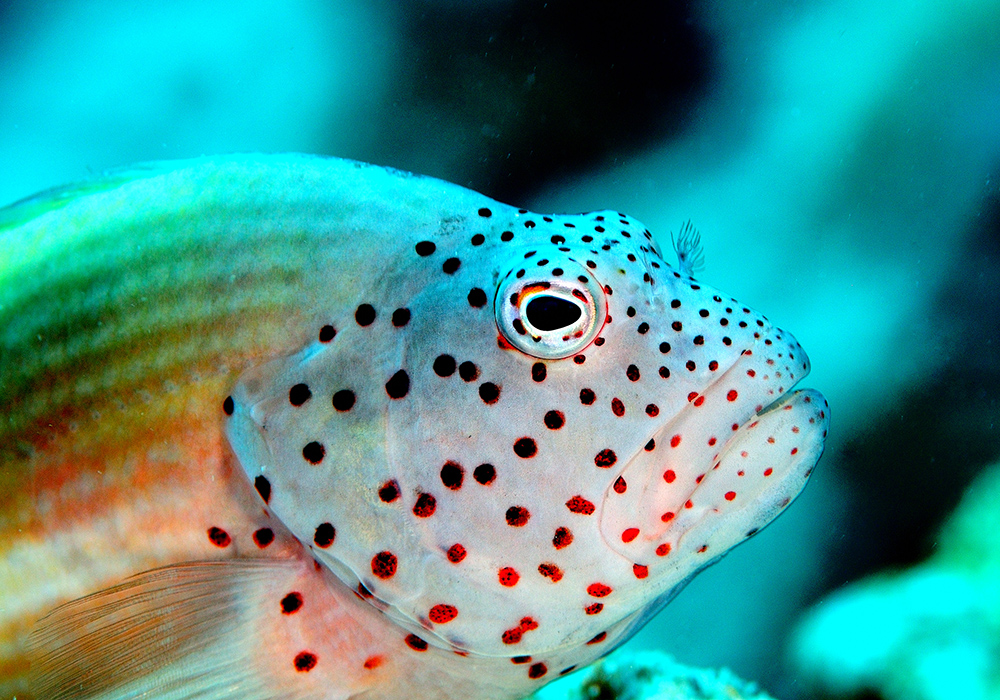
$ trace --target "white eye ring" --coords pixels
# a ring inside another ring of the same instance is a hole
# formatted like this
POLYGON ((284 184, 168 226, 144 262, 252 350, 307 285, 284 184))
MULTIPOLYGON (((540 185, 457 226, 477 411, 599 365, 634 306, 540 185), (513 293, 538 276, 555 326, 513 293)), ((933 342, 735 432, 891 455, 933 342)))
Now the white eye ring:
POLYGON ((564 259, 551 263, 551 269, 511 270, 499 286, 494 304, 497 325, 503 336, 517 349, 531 356, 544 359, 562 359, 578 353, 592 343, 604 325, 607 314, 607 304, 602 286, 586 268, 572 260, 564 259))

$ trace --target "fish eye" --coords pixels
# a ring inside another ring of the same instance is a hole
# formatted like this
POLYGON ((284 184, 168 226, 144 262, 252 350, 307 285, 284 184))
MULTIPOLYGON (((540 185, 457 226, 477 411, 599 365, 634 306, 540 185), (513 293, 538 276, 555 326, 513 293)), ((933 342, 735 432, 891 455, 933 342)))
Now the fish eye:
POLYGON ((594 340, 603 326, 607 313, 603 288, 590 271, 574 261, 565 259, 554 265, 552 271, 538 270, 526 275, 524 270, 512 270, 500 284, 494 303, 496 322, 504 338, 517 349, 531 356, 546 359, 561 359, 578 353, 594 340))

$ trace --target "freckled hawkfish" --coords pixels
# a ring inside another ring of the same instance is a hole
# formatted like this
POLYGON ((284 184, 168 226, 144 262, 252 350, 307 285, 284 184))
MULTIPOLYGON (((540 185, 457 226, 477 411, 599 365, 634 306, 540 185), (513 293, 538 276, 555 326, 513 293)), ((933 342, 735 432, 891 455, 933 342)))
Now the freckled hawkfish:
POLYGON ((32 197, 0 211, 0 588, 0 690, 24 698, 296 698, 516 698, 609 652, 630 637, 696 573, 771 521, 800 491, 823 450, 829 410, 821 394, 792 387, 810 371, 808 359, 793 337, 760 315, 692 277, 700 251, 689 227, 675 243, 678 265, 667 263, 649 230, 621 213, 540 216, 439 180, 339 159, 284 155, 209 158, 137 168, 32 197))

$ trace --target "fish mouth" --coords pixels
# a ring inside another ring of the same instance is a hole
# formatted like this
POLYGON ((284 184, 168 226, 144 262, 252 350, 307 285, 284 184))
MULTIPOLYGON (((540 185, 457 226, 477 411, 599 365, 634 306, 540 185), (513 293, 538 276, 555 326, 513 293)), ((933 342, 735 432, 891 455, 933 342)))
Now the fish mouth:
POLYGON ((654 435, 655 450, 638 452, 620 473, 629 490, 617 495, 610 488, 603 503, 601 529, 606 543, 623 557, 648 568, 651 576, 657 567, 666 574, 660 586, 675 585, 766 525, 800 492, 823 450, 830 413, 823 395, 811 389, 792 390, 809 372, 809 360, 792 335, 770 328, 765 336, 744 350, 724 373, 690 396, 686 405, 654 435))

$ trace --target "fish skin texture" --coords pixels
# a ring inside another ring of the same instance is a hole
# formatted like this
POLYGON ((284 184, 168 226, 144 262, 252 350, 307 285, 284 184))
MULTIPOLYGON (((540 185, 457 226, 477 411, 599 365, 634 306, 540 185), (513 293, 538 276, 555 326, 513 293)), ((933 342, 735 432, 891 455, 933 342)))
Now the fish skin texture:
POLYGON ((806 354, 786 331, 666 262, 643 225, 617 212, 543 216, 510 207, 450 183, 351 161, 298 155, 247 155, 155 164, 40 194, 0 213, 0 488, 12 496, 0 504, 0 691, 32 698, 32 681, 48 697, 126 698, 155 689, 163 698, 218 697, 237 684, 246 698, 515 698, 602 656, 627 639, 703 568, 771 521, 799 493, 822 451, 830 413, 820 393, 792 388, 809 370, 806 354))

